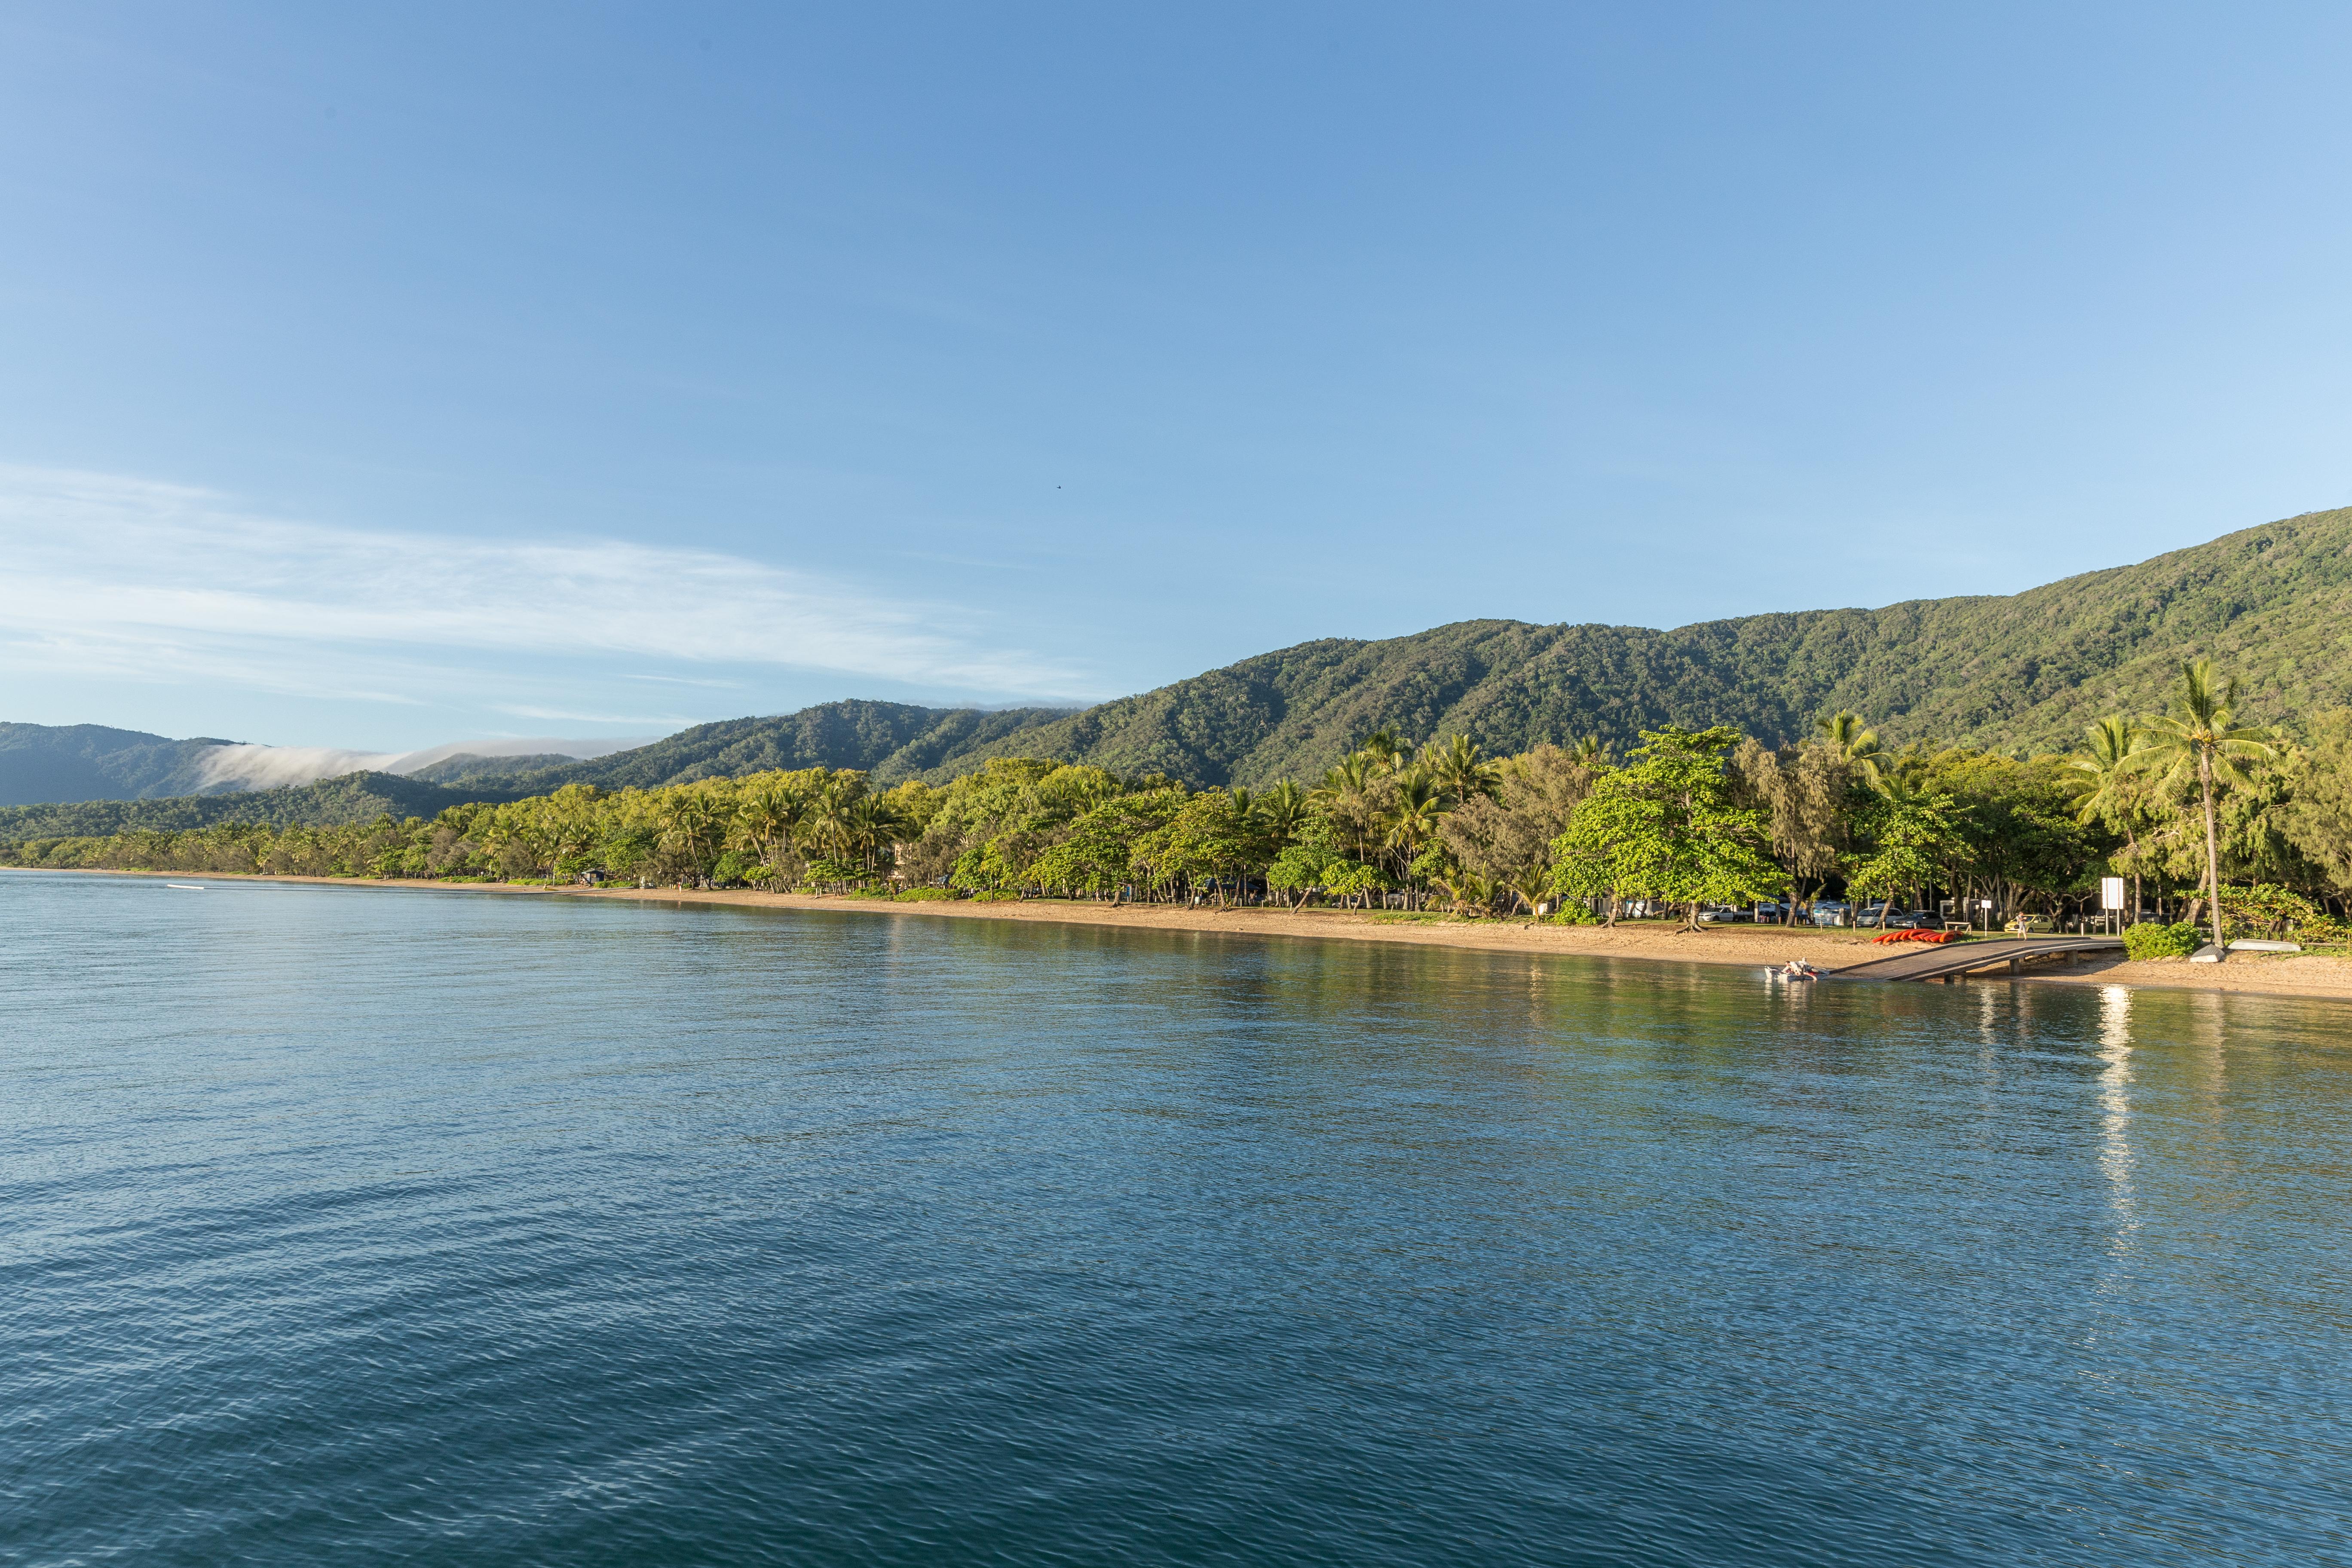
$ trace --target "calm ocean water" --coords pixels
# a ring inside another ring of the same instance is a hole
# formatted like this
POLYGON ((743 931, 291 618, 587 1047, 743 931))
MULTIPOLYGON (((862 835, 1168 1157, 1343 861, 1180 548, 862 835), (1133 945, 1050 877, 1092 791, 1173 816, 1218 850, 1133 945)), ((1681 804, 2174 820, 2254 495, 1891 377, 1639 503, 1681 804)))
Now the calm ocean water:
POLYGON ((1181 934, 247 884, 180 893, 159 880, 0 874, 0 1561, 26 1564, 2167 1563, 2346 1562, 2352 1477, 2352 1006, 2040 986, 1768 988, 1743 973, 1181 934))

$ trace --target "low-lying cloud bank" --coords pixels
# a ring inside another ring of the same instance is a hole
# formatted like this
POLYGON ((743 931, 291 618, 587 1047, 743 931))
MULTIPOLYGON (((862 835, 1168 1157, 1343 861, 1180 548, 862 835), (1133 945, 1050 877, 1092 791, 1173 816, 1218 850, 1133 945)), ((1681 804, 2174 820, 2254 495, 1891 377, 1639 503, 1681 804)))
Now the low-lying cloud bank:
POLYGON ((229 787, 256 790, 294 786, 362 770, 405 775, 459 754, 494 757, 557 754, 587 760, 646 743, 656 737, 584 739, 534 738, 455 742, 408 752, 371 752, 332 748, 244 744, 223 745, 205 752, 197 765, 202 786, 207 790, 229 787))

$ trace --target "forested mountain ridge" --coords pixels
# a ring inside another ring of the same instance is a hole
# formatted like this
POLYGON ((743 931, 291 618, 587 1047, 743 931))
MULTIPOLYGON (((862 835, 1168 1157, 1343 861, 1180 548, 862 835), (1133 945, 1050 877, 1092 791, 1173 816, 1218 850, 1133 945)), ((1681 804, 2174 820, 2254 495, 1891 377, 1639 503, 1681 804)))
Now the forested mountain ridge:
POLYGON ((477 789, 446 787, 386 773, 361 772, 299 786, 142 800, 93 800, 62 804, 0 805, 0 841, 89 837, 145 830, 177 831, 229 823, 265 824, 272 826, 337 826, 372 822, 381 816, 432 817, 447 807, 485 798, 477 789))
POLYGON ((0 721, 0 805, 81 799, 128 799, 194 794, 207 787, 199 762, 210 750, 231 742, 205 737, 184 740, 98 725, 53 726, 0 721))
MULTIPOLYGON (((454 798, 510 801, 578 781, 617 790, 810 766, 864 770, 880 786, 919 777, 937 784, 995 756, 1025 755, 1088 763, 1130 776, 1157 772, 1197 784, 1263 784, 1284 775, 1311 780, 1364 735, 1385 728, 1413 742, 1463 731, 1496 754, 1595 733, 1622 748, 1647 727, 1728 723, 1769 742, 1805 735, 1819 713, 1850 708, 1886 740, 2056 752, 2078 745, 2084 724, 2105 712, 2155 710, 2182 659, 2204 654, 2244 683, 2243 720, 2295 724, 2307 713, 2352 701, 2352 509, 2303 514, 2130 565, 2090 573, 2012 595, 1918 600, 1879 608, 1769 614, 1660 629, 1474 620, 1383 640, 1318 639, 1083 710, 940 709, 859 700, 698 726, 649 745, 589 761, 526 768, 468 758, 454 798)), ((228 796, 201 820, 267 820, 259 795, 228 796)), ((318 796, 318 809, 344 810, 344 795, 318 796)))
POLYGON ((1730 723, 1768 741, 1803 736, 1822 712, 1850 708, 1876 726, 1891 745, 1909 741, 2042 751, 2072 749, 2089 720, 2104 712, 2154 709, 2182 660, 2203 653, 2244 680, 2247 721, 2293 722, 2307 712, 2352 700, 2352 509, 2288 518, 2134 565, 2084 574, 2013 595, 1914 601, 1874 610, 1843 609, 1748 616, 1664 630, 1471 621, 1377 643, 1328 639, 1267 654, 1139 697, 1118 700, 971 753, 978 756, 1023 751, 1130 772, 1155 770, 1198 782, 1261 784, 1279 776, 1314 777, 1363 734, 1388 727, 1412 741, 1460 731, 1501 752, 1594 732, 1622 745, 1656 725, 1730 723))
POLYGON ((2292 517, 2129 566, 2083 574, 2014 595, 1917 600, 1880 608, 1769 614, 1659 629, 1473 620, 1389 640, 1316 639, 1071 715, 1036 709, 993 714, 849 702, 692 729, 640 751, 495 782, 529 792, 572 780, 646 785, 779 766, 861 767, 883 785, 913 776, 939 782, 993 756, 1023 754, 1087 763, 1129 774, 1160 772, 1197 784, 1262 784, 1280 776, 1314 777, 1364 734, 1385 728, 1414 741, 1461 731, 1498 753, 1595 732, 1622 747, 1646 727, 1729 723, 1768 741, 1801 737, 1822 711, 1857 710, 1887 739, 2046 751, 2074 747, 2085 722, 2104 712, 2154 709, 2182 659, 2204 653, 2245 681, 2244 716, 2281 722, 2352 699, 2352 509, 2292 517))
POLYGON ((886 780, 955 772, 961 758, 992 753, 987 748, 1069 716, 1068 709, 945 710, 876 700, 853 700, 823 704, 782 716, 723 721, 697 726, 646 746, 593 760, 496 774, 473 775, 478 799, 518 798, 571 783, 590 783, 604 788, 647 787, 777 769, 856 768, 886 780))

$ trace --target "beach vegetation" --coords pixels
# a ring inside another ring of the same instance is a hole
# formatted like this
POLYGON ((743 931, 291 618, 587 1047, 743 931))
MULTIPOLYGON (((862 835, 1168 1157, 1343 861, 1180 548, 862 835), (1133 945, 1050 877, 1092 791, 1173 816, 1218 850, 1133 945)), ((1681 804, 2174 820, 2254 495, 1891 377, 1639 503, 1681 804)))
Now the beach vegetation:
POLYGON ((1372 731, 1310 783, 1195 789, 1156 771, 1132 775, 1038 757, 1000 757, 940 784, 910 779, 881 791, 856 769, 772 770, 648 787, 569 784, 521 800, 469 802, 331 825, 227 820, 0 840, 8 865, 549 885, 722 888, 925 900, 1043 898, 1228 906, 1242 902, 1489 919, 1694 921, 1706 908, 1775 900, 1782 921, 1818 898, 1963 912, 1975 923, 2092 913, 2101 876, 2129 878, 2132 909, 2164 925, 2200 922, 2210 936, 2341 933, 2352 887, 2352 709, 2321 713, 2302 739, 2234 722, 2234 684, 2201 659, 2182 668, 2168 714, 2098 718, 2072 754, 1885 743, 1851 710, 1824 714, 1801 742, 1773 745, 1727 726, 1649 729, 1622 758, 1595 735, 1495 757, 1464 733, 1413 743, 1393 728, 1372 731))

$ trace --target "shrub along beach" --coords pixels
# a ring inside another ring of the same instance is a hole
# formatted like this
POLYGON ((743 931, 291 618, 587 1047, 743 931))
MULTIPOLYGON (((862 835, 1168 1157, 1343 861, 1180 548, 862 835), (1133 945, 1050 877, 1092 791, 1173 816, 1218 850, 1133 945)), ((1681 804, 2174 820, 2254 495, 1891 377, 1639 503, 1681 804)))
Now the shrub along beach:
POLYGON ((2025 757, 1959 748, 1888 748, 1852 712, 1826 716, 1804 742, 1770 747, 1729 728, 1652 730, 1621 760, 1594 739, 1492 759, 1462 734, 1412 749, 1388 731, 1368 736, 1312 785, 1205 789, 1042 759, 998 758, 940 786, 912 781, 877 793, 859 772, 815 768, 610 792, 580 784, 517 802, 452 806, 435 816, 342 826, 221 826, 0 844, 0 858, 17 867, 809 893, 906 901, 1061 900, 1126 905, 1362 909, 1429 919, 1615 925, 1634 914, 1683 925, 1727 906, 1782 923, 1832 898, 1861 907, 1974 912, 1988 929, 2029 915, 2064 924, 2096 911, 2102 876, 2127 878, 2140 921, 2135 959, 2185 953, 2207 938, 2288 937, 2323 952, 2344 943, 2352 878, 2352 709, 2321 714, 2302 736, 2231 726, 2234 686, 2200 661, 2182 669, 2166 715, 2099 720, 2078 752, 2025 757))

